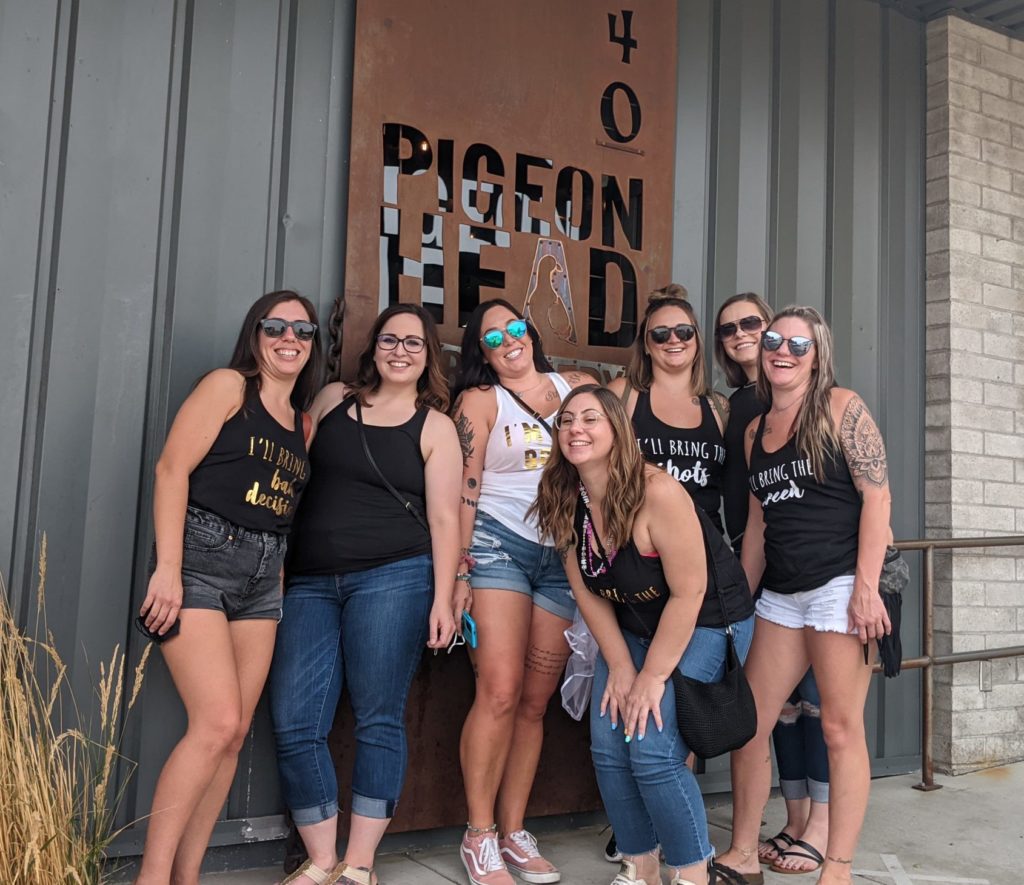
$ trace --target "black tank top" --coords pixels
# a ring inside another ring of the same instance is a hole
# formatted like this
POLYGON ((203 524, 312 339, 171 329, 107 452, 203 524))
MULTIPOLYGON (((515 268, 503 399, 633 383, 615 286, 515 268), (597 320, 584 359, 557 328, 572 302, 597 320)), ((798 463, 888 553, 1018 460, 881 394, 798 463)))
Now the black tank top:
MULTIPOLYGON (((585 507, 581 497, 577 503, 574 525, 577 539, 575 552, 585 586, 590 592, 613 603, 615 614, 620 627, 642 637, 654 634, 670 594, 659 555, 645 556, 639 553, 632 538, 612 556, 611 567, 596 575, 588 574, 586 539, 584 528, 585 507)), ((753 602, 740 567, 721 535, 712 531, 709 521, 705 530, 709 583, 697 619, 697 627, 724 627, 722 606, 710 582, 712 571, 711 556, 715 557, 722 585, 728 624, 745 619, 753 613, 753 602)), ((601 557, 595 553, 591 558, 597 563, 601 557)))
POLYGON ((765 419, 762 415, 753 442, 750 465, 750 488, 762 504, 765 524, 765 571, 762 584, 768 590, 787 594, 819 588, 837 576, 853 574, 856 570, 861 502, 842 452, 836 447, 825 457, 825 480, 818 483, 811 470, 810 461, 797 451, 795 440, 791 438, 779 451, 769 454, 764 451, 762 443, 765 419))
POLYGON ((296 409, 293 430, 286 429, 268 412, 257 392, 224 424, 207 454, 189 476, 189 504, 213 513, 238 526, 257 531, 287 533, 292 524, 298 502, 310 474, 300 412, 296 409))
MULTIPOLYGON (((289 572, 296 574, 341 574, 365 570, 431 552, 430 536, 383 484, 365 456, 356 420, 349 415, 355 397, 347 397, 321 420, 309 456, 316 480, 309 485, 298 513, 290 544, 289 572)), ((364 426, 367 442, 376 463, 392 485, 424 516, 426 512, 424 463, 419 442, 428 411, 421 407, 406 424, 394 426, 364 426)))
POLYGON ((730 412, 724 435, 726 452, 722 484, 723 505, 726 528, 734 551, 739 555, 748 514, 750 486, 748 480, 749 476, 744 447, 744 432, 752 420, 765 411, 765 406, 757 395, 755 385, 751 384, 736 390, 730 397, 730 412))
POLYGON ((648 461, 662 467, 680 483, 710 518, 719 532, 724 532, 720 515, 722 473, 726 455, 725 442, 707 398, 700 397, 701 423, 695 428, 679 428, 666 424, 655 416, 651 407, 649 391, 639 391, 632 418, 640 449, 648 461))

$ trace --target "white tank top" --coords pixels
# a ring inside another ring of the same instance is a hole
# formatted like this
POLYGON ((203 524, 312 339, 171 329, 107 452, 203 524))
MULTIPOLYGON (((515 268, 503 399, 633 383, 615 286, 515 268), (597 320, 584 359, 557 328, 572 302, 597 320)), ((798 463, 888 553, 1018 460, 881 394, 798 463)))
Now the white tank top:
MULTIPOLYGON (((536 497, 542 469, 549 458, 552 442, 548 431, 521 407, 503 387, 495 385, 498 409, 494 425, 488 439, 481 482, 481 491, 478 504, 479 509, 515 533, 535 543, 541 543, 536 519, 525 520, 525 513, 536 497)), ((568 381, 556 373, 547 373, 562 400, 572 388, 568 381)))

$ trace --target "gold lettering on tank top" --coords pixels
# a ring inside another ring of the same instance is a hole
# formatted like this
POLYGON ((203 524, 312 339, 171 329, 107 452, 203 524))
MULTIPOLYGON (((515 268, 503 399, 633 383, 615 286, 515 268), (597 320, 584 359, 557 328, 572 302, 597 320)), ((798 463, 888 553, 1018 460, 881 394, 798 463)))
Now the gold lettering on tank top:
POLYGON ((545 444, 545 440, 540 426, 536 424, 514 422, 504 426, 504 438, 508 448, 513 448, 513 428, 521 428, 523 436, 523 442, 526 447, 524 451, 523 469, 528 470, 542 469, 549 460, 551 447, 545 444))
POLYGON ((295 503, 296 483, 305 480, 308 468, 308 460, 271 440, 251 436, 248 455, 274 465, 275 469, 268 490, 261 490, 260 482, 256 479, 244 495, 245 502, 253 506, 269 509, 278 517, 292 516, 295 503))

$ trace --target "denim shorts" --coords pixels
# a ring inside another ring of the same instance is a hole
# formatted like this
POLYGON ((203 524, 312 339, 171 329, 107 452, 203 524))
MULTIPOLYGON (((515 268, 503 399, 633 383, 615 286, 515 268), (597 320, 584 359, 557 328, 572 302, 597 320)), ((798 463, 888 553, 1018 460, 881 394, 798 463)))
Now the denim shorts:
POLYGON ((561 618, 572 621, 576 608, 561 559, 554 547, 540 544, 523 537, 485 513, 479 511, 475 521, 470 554, 476 561, 471 574, 472 589, 502 589, 522 593, 532 597, 533 604, 561 618))
POLYGON ((834 578, 821 587, 790 594, 781 594, 765 588, 757 602, 755 610, 758 617, 784 627, 796 629, 811 627, 817 631, 847 634, 855 631, 850 631, 848 609, 854 586, 854 575, 842 575, 834 578))
MULTIPOLYGON (((280 621, 282 610, 282 594, 281 573, 286 547, 286 535, 241 528, 208 511, 189 506, 186 513, 183 542, 182 580, 183 588, 182 609, 203 609, 223 612, 228 620, 269 619, 280 621)), ((151 562, 151 574, 155 564, 155 549, 151 562)))

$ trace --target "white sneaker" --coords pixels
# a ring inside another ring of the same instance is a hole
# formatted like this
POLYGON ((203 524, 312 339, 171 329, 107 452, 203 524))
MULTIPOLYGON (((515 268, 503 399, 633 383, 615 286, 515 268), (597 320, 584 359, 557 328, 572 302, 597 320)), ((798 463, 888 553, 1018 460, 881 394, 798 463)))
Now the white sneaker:
POLYGON ((637 879, 637 867, 635 863, 631 861, 623 859, 621 863, 621 867, 620 871, 609 885, 659 885, 658 882, 649 882, 645 879, 637 879))

